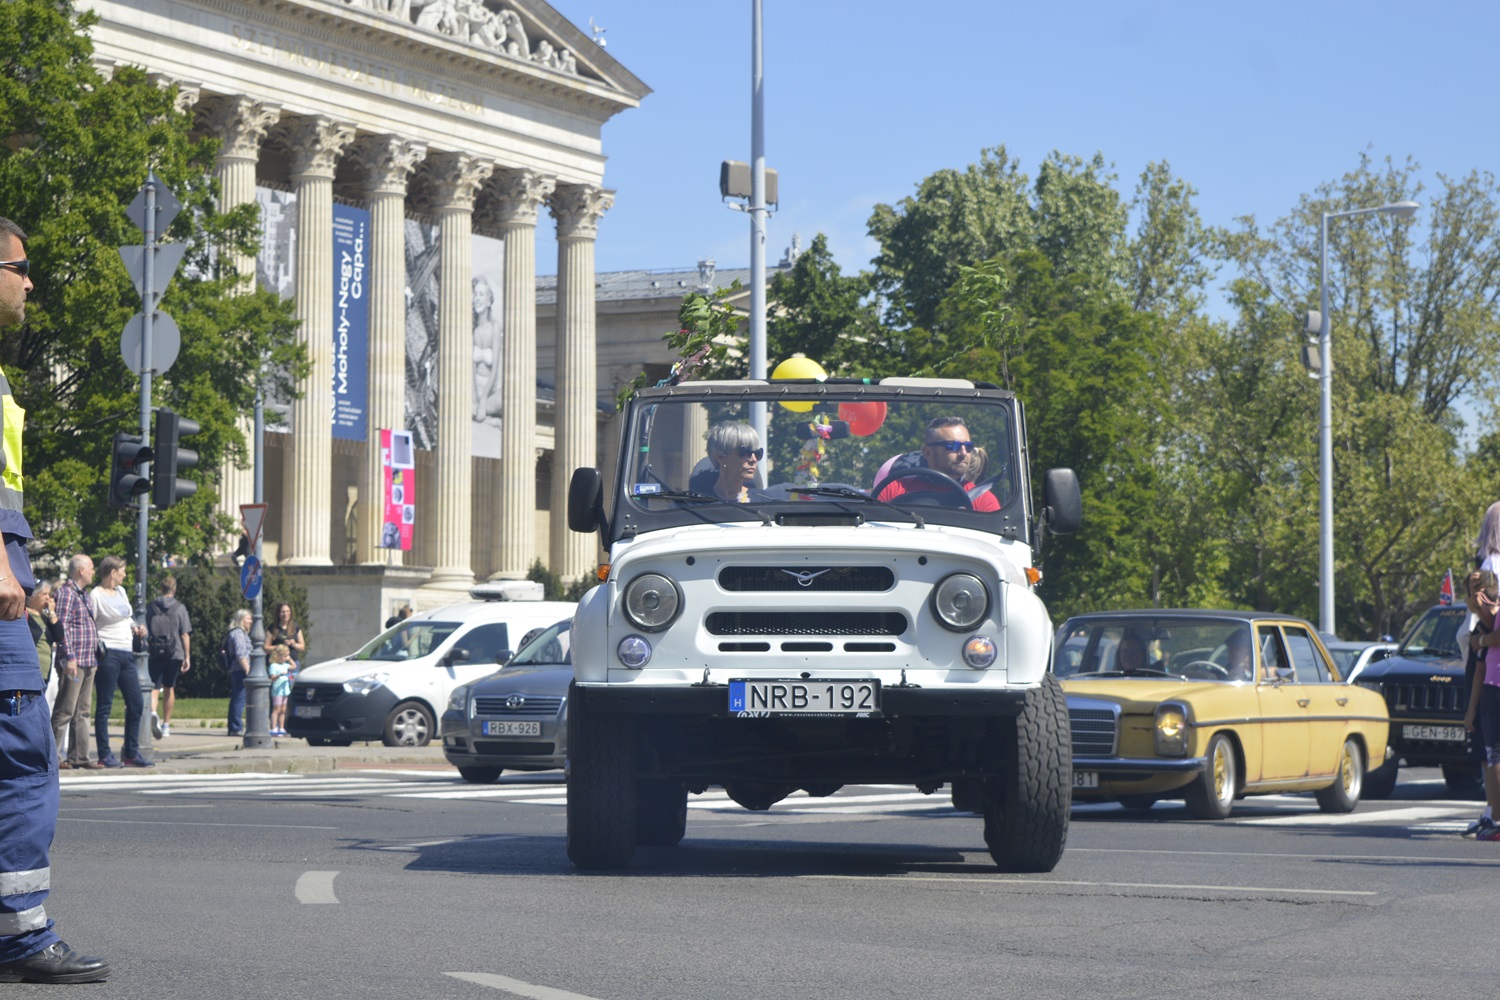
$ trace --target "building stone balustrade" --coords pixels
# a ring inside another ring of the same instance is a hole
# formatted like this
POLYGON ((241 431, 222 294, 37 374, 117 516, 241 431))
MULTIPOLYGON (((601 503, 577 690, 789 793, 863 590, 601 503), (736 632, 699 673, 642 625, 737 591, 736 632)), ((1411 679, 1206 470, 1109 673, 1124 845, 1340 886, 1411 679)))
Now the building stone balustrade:
POLYGON ((291 156, 290 176, 297 198, 296 317, 300 322, 298 335, 311 365, 302 395, 292 403, 292 448, 290 474, 284 476, 281 562, 288 565, 331 565, 332 491, 333 328, 332 287, 332 187, 339 156, 355 137, 355 126, 323 116, 310 116, 283 123, 273 134, 273 140, 291 156))
POLYGON ((350 157, 363 169, 363 189, 371 215, 369 317, 369 365, 367 407, 367 443, 357 519, 356 561, 363 563, 400 562, 404 553, 378 548, 384 520, 384 471, 378 436, 380 430, 404 428, 406 286, 405 233, 405 202, 411 175, 427 157, 427 145, 394 135, 379 135, 360 138, 350 148, 350 157))
POLYGON ((556 364, 557 378, 556 433, 551 490, 550 570, 571 581, 592 568, 598 550, 592 538, 567 529, 566 513, 568 485, 575 468, 596 467, 597 407, 596 394, 596 323, 594 246, 600 217, 613 205, 615 192, 588 185, 559 185, 546 202, 557 224, 558 261, 556 311, 556 364))

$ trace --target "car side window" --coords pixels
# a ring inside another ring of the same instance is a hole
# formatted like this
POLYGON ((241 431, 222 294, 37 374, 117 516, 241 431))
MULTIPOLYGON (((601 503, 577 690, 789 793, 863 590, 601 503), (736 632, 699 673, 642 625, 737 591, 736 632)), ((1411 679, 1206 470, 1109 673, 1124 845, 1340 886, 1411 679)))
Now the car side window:
POLYGON ((476 627, 457 640, 456 647, 466 649, 469 654, 468 663, 477 665, 497 663, 497 654, 510 648, 507 644, 508 632, 506 623, 488 623, 476 627))
POLYGON ((1295 626, 1285 626, 1284 630, 1287 644, 1295 669, 1297 680, 1301 683, 1327 683, 1331 681, 1331 676, 1327 665, 1317 649, 1306 629, 1295 626))
POLYGON ((1274 626, 1257 626, 1257 636, 1263 668, 1263 679, 1268 681, 1292 679, 1290 664, 1282 645, 1280 634, 1274 626))

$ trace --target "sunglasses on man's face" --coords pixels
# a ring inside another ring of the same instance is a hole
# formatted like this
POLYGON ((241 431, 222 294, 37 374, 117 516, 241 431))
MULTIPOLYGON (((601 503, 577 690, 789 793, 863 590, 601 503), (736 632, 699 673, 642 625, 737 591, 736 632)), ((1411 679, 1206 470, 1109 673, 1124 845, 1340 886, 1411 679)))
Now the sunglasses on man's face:
POLYGON ((972 452, 974 448, 974 444, 970 441, 946 440, 926 441, 924 446, 931 447, 938 447, 945 448, 949 453, 968 452, 972 452))
POLYGON ((764 448, 760 448, 752 449, 743 447, 738 449, 739 457, 744 460, 753 458, 758 461, 764 458, 764 448))
POLYGON ((0 268, 12 268, 19 274, 24 277, 29 276, 29 259, 22 259, 13 261, 0 261, 0 268))

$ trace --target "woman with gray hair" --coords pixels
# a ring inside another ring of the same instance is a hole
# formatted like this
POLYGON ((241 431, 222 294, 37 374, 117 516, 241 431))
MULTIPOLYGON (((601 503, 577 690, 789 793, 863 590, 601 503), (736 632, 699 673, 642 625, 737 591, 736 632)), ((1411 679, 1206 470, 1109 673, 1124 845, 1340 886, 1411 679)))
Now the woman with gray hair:
POLYGON ((750 498, 749 491, 756 483, 760 460, 764 459, 764 451, 753 428, 746 423, 735 421, 724 421, 712 426, 707 433, 707 453, 715 475, 711 488, 714 496, 729 502, 746 503, 750 498))
POLYGON ((228 673, 231 687, 228 712, 228 733, 232 736, 242 736, 246 733, 243 718, 246 699, 245 683, 250 667, 250 658, 253 648, 248 634, 252 617, 248 609, 237 609, 230 617, 230 629, 222 644, 224 666, 228 673))

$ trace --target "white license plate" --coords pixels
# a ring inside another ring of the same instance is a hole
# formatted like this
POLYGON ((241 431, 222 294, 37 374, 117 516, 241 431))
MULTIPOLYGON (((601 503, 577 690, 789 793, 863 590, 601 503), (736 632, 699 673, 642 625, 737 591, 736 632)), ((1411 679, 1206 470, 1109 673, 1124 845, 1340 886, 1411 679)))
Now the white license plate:
POLYGON ((1075 771, 1073 774, 1073 788, 1096 789, 1099 787, 1099 773, 1090 771, 1075 771))
POLYGON ((483 726, 483 734, 490 736, 539 736, 541 732, 541 721, 484 721, 483 726))
POLYGON ((736 714, 763 715, 878 715, 880 710, 880 682, 875 679, 862 680, 802 679, 772 680, 733 680, 729 680, 729 711, 736 714))
POLYGON ((1447 726, 1413 725, 1403 725, 1403 734, 1405 738, 1416 740, 1458 742, 1466 742, 1466 730, 1460 726, 1447 726))
POLYGON ((295 717, 302 718, 321 718, 323 706, 319 705, 302 705, 293 707, 293 713, 295 717))

